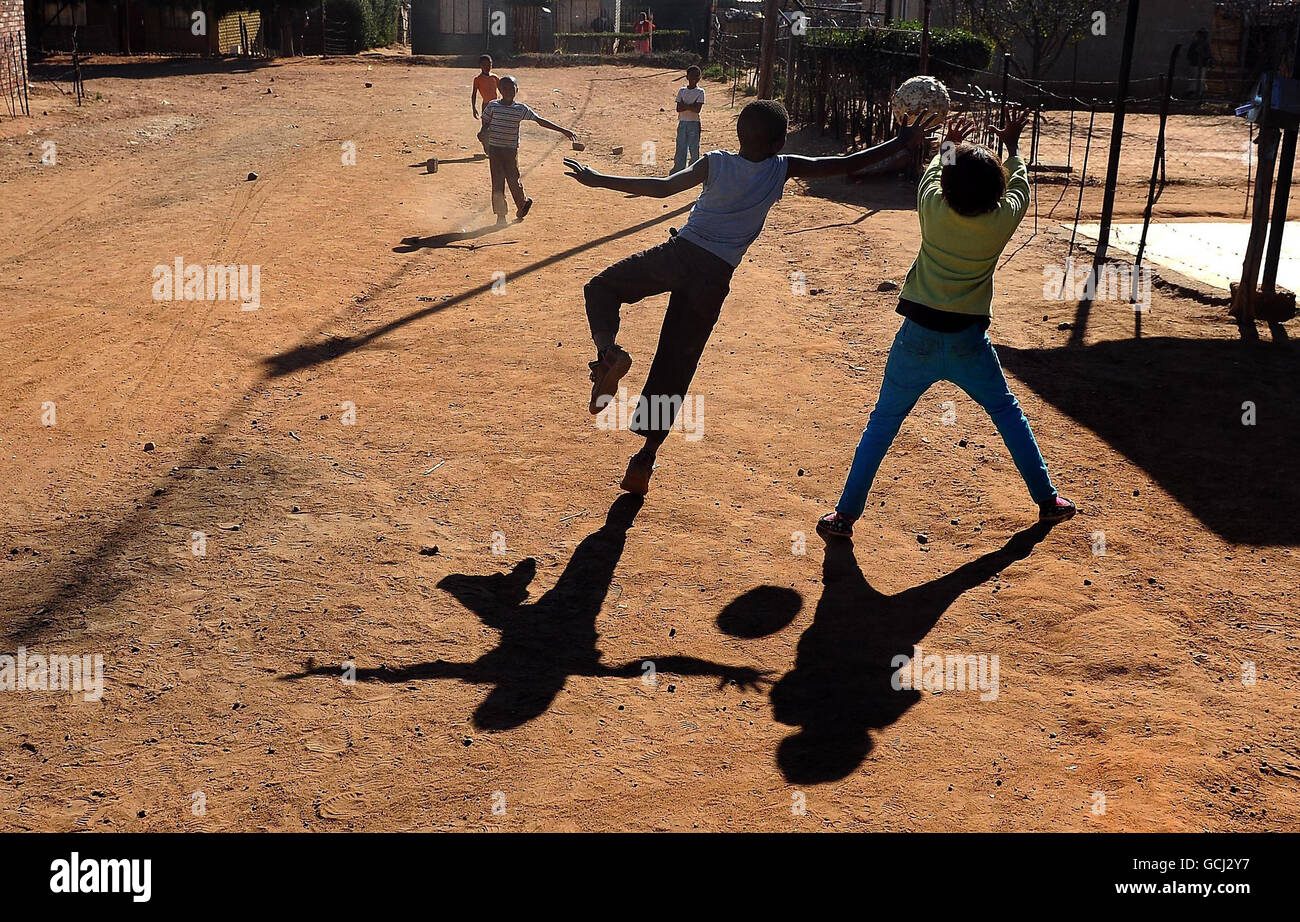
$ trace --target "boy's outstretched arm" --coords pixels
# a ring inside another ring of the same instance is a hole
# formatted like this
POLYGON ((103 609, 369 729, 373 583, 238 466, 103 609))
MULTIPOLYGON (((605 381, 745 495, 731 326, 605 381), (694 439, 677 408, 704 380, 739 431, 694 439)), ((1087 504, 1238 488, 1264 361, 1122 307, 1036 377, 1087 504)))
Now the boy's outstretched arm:
POLYGON ((708 178, 708 158, 699 159, 691 166, 666 177, 630 177, 605 175, 591 169, 570 158, 565 158, 563 162, 570 172, 566 174, 576 179, 582 184, 590 187, 605 188, 632 195, 661 198, 670 196, 706 182, 708 178))
POLYGON ((555 131, 567 137, 571 140, 575 140, 575 133, 571 130, 558 125, 540 116, 536 116, 536 121, 539 125, 550 130, 555 131))
POLYGON ((1006 192, 999 208, 999 213, 1005 215, 1014 228, 1027 212, 1030 204, 1031 194, 1026 165, 1020 156, 1019 145, 1020 137, 1030 117, 1029 110, 1014 106, 1007 114, 1006 124, 993 130, 1003 142, 1007 151, 1007 158, 1004 164, 1008 174, 1006 192))
POLYGON ((897 136, 889 141, 849 155, 818 157, 787 155, 787 177, 792 178, 815 178, 848 174, 884 161, 903 150, 920 146, 923 142, 926 134, 938 121, 938 116, 931 116, 917 123, 910 123, 905 119, 900 119, 897 136))

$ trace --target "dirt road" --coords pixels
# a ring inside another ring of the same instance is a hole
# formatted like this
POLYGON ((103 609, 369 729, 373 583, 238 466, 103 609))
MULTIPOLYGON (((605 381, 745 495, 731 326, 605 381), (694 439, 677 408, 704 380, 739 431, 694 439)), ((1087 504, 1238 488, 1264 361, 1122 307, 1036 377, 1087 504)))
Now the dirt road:
MULTIPOLYGON (((1040 188, 1040 234, 1022 228, 999 275, 993 334, 1058 483, 1083 514, 1038 540, 1025 490, 989 420, 950 385, 926 394, 883 466, 853 553, 826 551, 811 526, 836 500, 898 319, 883 281, 901 282, 918 243, 904 183, 791 185, 741 268, 694 385, 702 439, 671 438, 643 508, 615 488, 635 437, 598 428, 586 411, 588 343, 580 289, 595 271, 681 227, 692 199, 638 200, 580 187, 563 176, 564 139, 526 125, 520 162, 536 206, 526 222, 492 229, 485 161, 476 161, 468 72, 347 60, 192 73, 95 71, 83 109, 40 87, 31 120, 0 122, 0 374, 7 421, 0 438, 4 509, 0 653, 103 654, 103 699, 52 691, 0 693, 0 815, 7 830, 594 829, 1241 830, 1294 828, 1300 817, 1297 693, 1296 356, 1269 337, 1243 344, 1221 308, 1156 291, 1138 340, 1127 304, 1097 303, 1081 336, 1074 303, 1043 300, 1044 269, 1066 255, 1040 188), (998 690, 893 691, 893 656, 997 656, 998 690), (257 310, 238 300, 155 300, 159 270, 196 264, 259 267, 257 310)), ((518 71, 522 99, 559 124, 577 125, 596 168, 662 173, 672 156, 674 75, 620 68, 518 71), (644 142, 657 141, 658 166, 640 165, 644 142)), ((1245 195, 1237 126, 1174 122, 1183 142, 1165 201, 1180 212, 1238 217, 1245 195)), ((665 298, 625 312, 634 389, 650 363, 665 298)), ((703 149, 732 146, 734 113, 710 84, 703 149)), ((1137 215, 1150 163, 1144 149, 1127 168, 1121 208, 1137 215)), ((1055 218, 1073 215, 1071 190, 1055 218)))

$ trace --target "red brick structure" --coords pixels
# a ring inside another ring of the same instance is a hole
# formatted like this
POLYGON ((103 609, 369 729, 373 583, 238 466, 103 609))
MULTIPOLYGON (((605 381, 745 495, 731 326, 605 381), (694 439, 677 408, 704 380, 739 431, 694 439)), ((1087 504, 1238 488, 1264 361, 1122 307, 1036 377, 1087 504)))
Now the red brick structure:
POLYGON ((0 96, 6 101, 0 107, 0 113, 12 115, 25 113, 27 106, 26 92, 27 72, 26 47, 23 0, 0 0, 0 96))

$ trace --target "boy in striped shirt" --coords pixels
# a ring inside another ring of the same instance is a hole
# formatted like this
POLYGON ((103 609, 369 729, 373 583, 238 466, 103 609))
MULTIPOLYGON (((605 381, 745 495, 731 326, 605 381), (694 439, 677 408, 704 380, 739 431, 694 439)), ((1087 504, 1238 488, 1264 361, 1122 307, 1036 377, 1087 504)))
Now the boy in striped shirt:
POLYGON ((517 160, 521 121, 531 120, 543 127, 561 133, 571 140, 575 139, 574 132, 553 123, 534 112, 531 108, 515 99, 518 89, 517 81, 511 76, 500 77, 498 88, 502 99, 489 101, 483 108, 483 113, 492 185, 492 202, 498 225, 506 224, 507 208, 505 189, 508 185, 517 210, 517 220, 523 220, 534 202, 524 194, 517 160))

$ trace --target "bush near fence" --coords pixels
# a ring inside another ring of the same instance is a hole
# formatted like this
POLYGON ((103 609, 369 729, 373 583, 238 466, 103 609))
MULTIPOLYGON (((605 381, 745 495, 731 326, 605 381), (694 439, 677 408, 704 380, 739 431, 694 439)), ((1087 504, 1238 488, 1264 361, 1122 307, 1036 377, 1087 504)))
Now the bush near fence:
MULTIPOLYGON (((591 32, 555 33, 557 52, 566 53, 611 55, 635 52, 637 40, 645 36, 635 33, 591 32), (621 39, 615 52, 615 41, 621 39)), ((690 42, 691 33, 686 30, 656 30, 653 34, 651 46, 654 52, 671 52, 684 50, 690 42)))
MULTIPOLYGON (((830 130, 839 138, 870 144, 890 132, 890 100, 894 87, 920 71, 921 26, 917 23, 896 22, 888 30, 868 28, 860 29, 811 28, 797 47, 793 80, 787 99, 794 122, 830 130)), ((989 40, 960 29, 931 29, 929 72, 953 86, 966 84, 975 71, 987 69, 992 61, 993 45, 989 40)))
POLYGON ((700 55, 686 51, 668 52, 634 53, 621 53, 613 55, 564 53, 518 53, 510 55, 506 63, 518 67, 560 67, 614 65, 625 66, 650 66, 664 68, 678 68, 684 71, 686 67, 701 63, 700 55))
POLYGON ((325 0, 326 24, 331 33, 352 46, 352 52, 393 44, 397 37, 400 0, 325 0))

